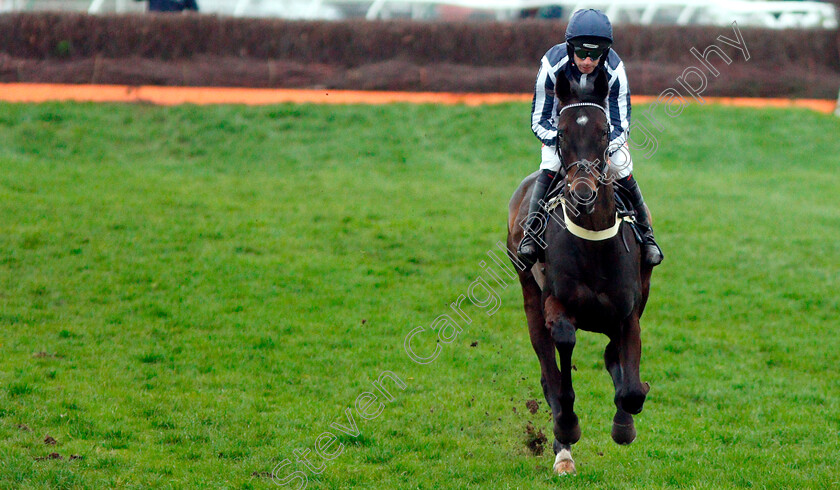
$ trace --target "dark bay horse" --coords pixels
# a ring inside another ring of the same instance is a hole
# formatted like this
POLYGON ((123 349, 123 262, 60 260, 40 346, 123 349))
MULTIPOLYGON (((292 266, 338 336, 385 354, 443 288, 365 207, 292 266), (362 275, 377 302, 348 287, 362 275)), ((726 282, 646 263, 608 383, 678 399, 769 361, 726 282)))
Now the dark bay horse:
MULTIPOLYGON (((554 426, 555 473, 575 473, 570 447, 580 439, 581 431, 574 409, 575 395, 572 383, 572 356, 578 330, 602 333, 609 339, 604 355, 606 367, 614 382, 616 411, 611 434, 614 441, 620 444, 629 444, 637 437, 632 416, 641 412, 650 386, 640 381, 639 367, 641 354, 640 321, 649 293, 651 269, 642 265, 639 246, 632 231, 617 215, 614 191, 605 154, 609 132, 608 117, 604 106, 608 90, 606 74, 600 69, 600 74, 586 87, 566 81, 564 77, 558 77, 556 95, 562 104, 557 120, 559 146, 566 175, 561 183, 563 203, 549 213, 545 226, 545 260, 526 271, 517 266, 531 342, 541 365, 541 382, 545 398, 551 409, 554 426), (558 371, 555 350, 559 353, 560 367, 558 371)), ((538 173, 534 173, 523 181, 510 199, 507 244, 508 250, 515 251, 523 236, 523 221, 527 214, 531 188, 538 173)))

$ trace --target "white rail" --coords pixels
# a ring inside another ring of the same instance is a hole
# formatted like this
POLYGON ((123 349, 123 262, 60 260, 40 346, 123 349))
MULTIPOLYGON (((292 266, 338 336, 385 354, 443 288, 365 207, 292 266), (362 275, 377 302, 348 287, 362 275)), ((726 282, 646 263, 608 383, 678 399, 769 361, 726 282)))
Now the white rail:
MULTIPOLYGON (((604 10, 615 23, 698 25, 727 25, 736 20, 739 25, 781 29, 790 28, 835 28, 839 25, 833 4, 817 1, 683 0, 558 0, 197 0, 202 13, 228 16, 271 17, 307 19, 338 19, 361 14, 368 19, 398 18, 429 19, 440 18, 440 7, 459 7, 501 20, 517 19, 523 10, 555 6, 562 7, 565 16, 580 8, 598 8, 604 10)), ((109 12, 141 12, 145 10, 145 2, 130 0, 0 0, 0 12, 27 10, 85 10, 93 14, 109 12)))

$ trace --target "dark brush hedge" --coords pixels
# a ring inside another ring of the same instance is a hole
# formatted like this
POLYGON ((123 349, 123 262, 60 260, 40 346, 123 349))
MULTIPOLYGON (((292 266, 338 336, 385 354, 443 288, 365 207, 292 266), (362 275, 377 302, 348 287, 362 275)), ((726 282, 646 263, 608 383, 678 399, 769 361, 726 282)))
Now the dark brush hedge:
MULTIPOLYGON (((511 23, 441 23, 349 21, 345 22, 296 22, 273 19, 241 19, 200 15, 157 15, 91 16, 80 14, 37 13, 0 15, 0 82, 92 83, 326 88, 482 92, 526 92, 532 89, 539 59, 549 47, 561 40, 565 25, 549 21, 527 21, 511 23)), ((750 56, 749 62, 734 48, 719 41, 718 36, 735 37, 732 27, 616 26, 616 48, 626 63, 634 94, 656 94, 677 84, 676 79, 688 65, 701 66, 688 50, 693 47, 702 52, 711 44, 719 45, 734 61, 728 66, 711 57, 724 76, 710 79, 706 95, 834 98, 840 81, 839 32, 820 30, 779 31, 741 28, 750 56)))
MULTIPOLYGON (((535 71, 532 66, 477 66, 460 63, 415 63, 397 59, 366 64, 355 67, 344 67, 333 64, 205 55, 175 62, 136 57, 115 59, 102 57, 67 60, 32 60, 11 58, 0 53, 0 83, 29 82, 53 83, 137 85, 344 89, 361 90, 394 90, 444 92, 530 92, 533 88, 535 71)), ((721 69, 721 77, 711 78, 703 96, 793 97, 833 99, 840 84, 840 74, 825 70, 806 72, 791 66, 781 67, 768 76, 766 68, 741 62, 721 69)), ((632 62, 627 68, 633 94, 657 95, 667 88, 681 88, 675 80, 685 68, 684 64, 672 63, 632 62)))
MULTIPOLYGON (((0 14, 0 52, 14 58, 36 60, 54 59, 73 60, 93 58, 139 58, 177 61, 202 56, 237 57, 256 59, 281 59, 301 62, 325 63, 349 67, 396 59, 416 63, 451 63, 484 66, 518 65, 536 68, 539 59, 549 47, 561 40, 565 27, 562 23, 547 21, 525 21, 510 23, 453 23, 348 21, 344 22, 290 21, 275 19, 247 19, 201 15, 149 15, 95 16, 61 13, 0 14)), ((734 39, 732 27, 627 26, 616 26, 616 49, 626 61, 697 64, 689 51, 692 46, 702 51, 713 42, 732 55, 738 52, 724 46, 716 39, 720 34, 734 39)), ((804 69, 820 68, 840 72, 837 31, 825 30, 795 30, 741 29, 751 56, 750 64, 772 67, 797 63, 804 69)))
POLYGON ((41 13, 0 15, 0 51, 17 58, 31 59, 108 57, 121 58, 132 56, 170 60, 188 59, 196 55, 236 56, 333 63, 350 66, 402 57, 417 61, 446 61, 482 65, 506 64, 537 58, 551 42, 539 42, 543 39, 557 39, 563 31, 561 25, 545 23, 511 24, 484 24, 351 21, 345 22, 297 22, 274 19, 244 19, 198 15, 168 15, 92 16, 78 14, 41 13))

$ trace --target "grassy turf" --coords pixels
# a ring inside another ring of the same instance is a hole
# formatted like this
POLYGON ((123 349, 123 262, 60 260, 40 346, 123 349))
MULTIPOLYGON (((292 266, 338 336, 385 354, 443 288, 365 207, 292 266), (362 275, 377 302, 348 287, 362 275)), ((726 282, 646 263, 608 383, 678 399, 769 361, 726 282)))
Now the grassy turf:
MULTIPOLYGON (((612 387, 601 360, 605 337, 581 333, 575 353, 575 383, 583 437, 574 449, 580 474, 560 482, 551 475, 552 451, 534 457, 526 446, 528 422, 551 436, 549 418, 539 385, 539 367, 527 337, 517 283, 499 292, 499 311, 465 305, 470 321, 429 365, 414 364, 403 350, 404 337, 416 326, 427 328, 483 273, 479 263, 505 234, 506 201, 520 179, 536 167, 539 152, 522 103, 480 108, 393 105, 380 107, 280 106, 262 108, 68 104, 2 105, 0 113, 0 488, 267 488, 275 465, 314 445, 351 406, 359 436, 341 435, 342 453, 330 461, 308 454, 320 475, 295 462, 278 473, 304 472, 310 488, 536 488, 763 487, 822 488, 840 485, 840 377, 837 373, 840 216, 837 205, 840 120, 811 112, 690 107, 678 118, 665 120, 658 152, 648 161, 636 155, 637 175, 651 207, 667 261, 656 271, 644 323, 642 377, 654 387, 637 424, 639 439, 627 448, 611 443, 612 387), (387 369, 407 383, 404 391, 386 383, 395 398, 372 420, 363 420, 353 402, 387 369), (535 415, 524 404, 533 398, 541 403, 535 415), (35 460, 56 451, 63 460, 35 460)), ((430 354, 437 345, 429 329, 415 338, 414 351, 430 354)))

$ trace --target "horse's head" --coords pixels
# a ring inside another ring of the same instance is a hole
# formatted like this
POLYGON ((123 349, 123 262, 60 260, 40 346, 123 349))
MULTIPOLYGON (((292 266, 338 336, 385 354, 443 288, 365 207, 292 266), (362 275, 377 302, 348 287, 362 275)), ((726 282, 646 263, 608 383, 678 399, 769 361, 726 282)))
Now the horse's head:
POLYGON ((563 76, 558 77, 556 88, 556 95, 562 107, 558 115, 558 151, 561 155, 565 172, 567 176, 568 194, 579 204, 585 205, 590 212, 596 197, 599 183, 605 181, 605 173, 607 169, 606 154, 610 129, 605 103, 609 91, 606 70, 600 69, 594 79, 583 85, 576 82, 570 82, 563 76))

